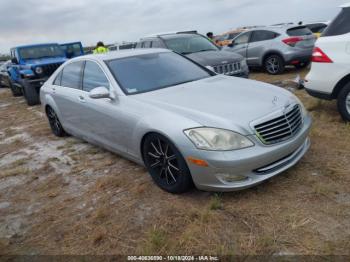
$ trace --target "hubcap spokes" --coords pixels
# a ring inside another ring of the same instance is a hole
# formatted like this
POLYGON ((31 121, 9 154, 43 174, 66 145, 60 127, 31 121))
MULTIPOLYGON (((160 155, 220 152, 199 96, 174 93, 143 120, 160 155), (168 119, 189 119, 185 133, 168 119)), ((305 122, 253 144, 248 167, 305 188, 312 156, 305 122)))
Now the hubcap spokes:
POLYGON ((176 156, 172 151, 169 145, 165 142, 158 139, 151 142, 149 149, 147 153, 150 160, 150 167, 158 172, 159 178, 165 181, 169 185, 175 184, 180 173, 180 169, 177 165, 177 160, 176 156))
POLYGON ((350 94, 349 92, 345 100, 347 112, 350 114, 350 94))
POLYGON ((56 115, 51 108, 49 111, 48 109, 48 115, 49 121, 51 125, 54 129, 55 131, 59 131, 61 127, 60 124, 60 123, 56 115))
POLYGON ((276 73, 277 72, 279 68, 279 64, 276 58, 272 58, 267 61, 267 65, 268 71, 272 73, 276 73))

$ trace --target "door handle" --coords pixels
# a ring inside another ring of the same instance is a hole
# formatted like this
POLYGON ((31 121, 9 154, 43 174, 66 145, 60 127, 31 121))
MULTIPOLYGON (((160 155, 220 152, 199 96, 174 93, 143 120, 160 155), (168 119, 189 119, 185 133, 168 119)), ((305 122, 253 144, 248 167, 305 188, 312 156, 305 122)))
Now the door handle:
POLYGON ((78 98, 79 102, 83 103, 87 102, 86 101, 84 97, 80 95, 78 98))

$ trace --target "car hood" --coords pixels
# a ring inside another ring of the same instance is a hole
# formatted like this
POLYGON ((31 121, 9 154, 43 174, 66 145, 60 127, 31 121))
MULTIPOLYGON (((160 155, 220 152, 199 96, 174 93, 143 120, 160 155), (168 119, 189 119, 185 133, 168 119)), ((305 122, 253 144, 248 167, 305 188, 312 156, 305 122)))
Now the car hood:
POLYGON ((208 51, 193 53, 187 55, 185 56, 204 66, 211 66, 230 63, 234 62, 238 62, 242 60, 243 60, 243 56, 240 55, 232 52, 224 51, 218 51, 212 50, 214 51, 208 51))
POLYGON ((66 57, 52 57, 48 58, 34 59, 29 59, 25 60, 24 65, 29 66, 27 67, 35 66, 52 64, 57 63, 63 63, 68 60, 67 59, 66 57))
POLYGON ((133 97, 141 102, 150 104, 159 108, 157 110, 164 110, 190 119, 196 122, 201 126, 216 127, 238 131, 245 135, 254 134, 253 130, 249 126, 250 122, 259 119, 288 105, 298 101, 293 94, 279 87, 256 81, 230 77, 226 76, 216 76, 208 78, 146 93, 135 95, 133 97))

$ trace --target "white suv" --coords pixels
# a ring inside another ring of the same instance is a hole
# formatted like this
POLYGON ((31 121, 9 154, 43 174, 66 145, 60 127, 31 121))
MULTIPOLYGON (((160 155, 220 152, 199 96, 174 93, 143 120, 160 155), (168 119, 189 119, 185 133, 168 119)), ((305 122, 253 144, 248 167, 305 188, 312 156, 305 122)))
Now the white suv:
POLYGON ((311 95, 323 99, 337 99, 338 103, 338 110, 345 121, 350 121, 350 3, 341 6, 342 10, 338 16, 334 19, 317 41, 315 47, 312 57, 312 66, 310 71, 305 80, 305 90, 311 95))

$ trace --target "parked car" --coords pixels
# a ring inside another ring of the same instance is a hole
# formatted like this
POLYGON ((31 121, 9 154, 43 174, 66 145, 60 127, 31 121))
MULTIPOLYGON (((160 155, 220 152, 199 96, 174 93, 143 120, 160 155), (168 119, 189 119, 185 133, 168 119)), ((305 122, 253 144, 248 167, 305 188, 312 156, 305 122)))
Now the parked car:
POLYGON ((226 46, 232 43, 232 40, 241 33, 247 30, 243 29, 234 29, 236 30, 231 30, 227 32, 220 35, 214 37, 216 45, 221 46, 221 47, 226 46))
POLYGON ((306 90, 310 95, 323 99, 329 99, 327 100, 337 99, 338 109, 344 120, 350 121, 350 3, 341 6, 342 10, 338 16, 333 20, 323 33, 316 43, 316 46, 313 53, 311 70, 307 76, 304 83, 306 90))
POLYGON ((6 61, 0 65, 0 87, 8 87, 10 86, 9 81, 8 67, 11 62, 12 61, 6 61))
MULTIPOLYGON (((10 78, 10 87, 14 96, 19 96, 24 95, 28 105, 32 106, 40 103, 39 96, 39 89, 43 84, 59 66, 67 60, 67 53, 71 48, 73 53, 68 57, 69 58, 76 56, 79 46, 82 48, 81 44, 77 43, 73 43, 60 45, 56 43, 49 43, 45 44, 41 44, 21 46, 15 47, 11 49, 11 63, 9 66, 8 70, 10 78)), ((84 52, 81 50, 78 55, 84 52)))
POLYGON ((227 191, 238 190, 253 186, 279 174, 297 163, 309 148, 310 142, 308 138, 311 120, 300 101, 291 93, 281 88, 255 81, 216 74, 210 70, 172 51, 163 49, 139 49, 136 50, 78 57, 68 61, 53 74, 41 89, 41 100, 52 130, 56 136, 63 136, 67 133, 104 147, 146 167, 156 184, 168 192, 179 193, 189 190, 193 183, 201 190, 227 191))
POLYGON ((10 80, 10 87, 14 96, 19 96, 23 94, 26 100, 28 105, 35 105, 40 103, 39 96, 39 90, 42 85, 59 66, 67 60, 66 56, 61 47, 55 43, 50 44, 43 44, 23 46, 16 47, 11 49, 11 53, 12 63, 9 68, 10 80))
POLYGON ((135 48, 137 43, 135 42, 124 42, 120 44, 118 43, 114 44, 110 46, 109 45, 109 50, 112 51, 116 51, 128 49, 133 49, 135 48))
POLYGON ((249 70, 245 60, 242 56, 231 52, 223 51, 205 37, 193 31, 189 31, 187 32, 181 32, 157 34, 141 39, 135 48, 163 48, 170 49, 185 56, 203 66, 211 67, 216 73, 233 76, 249 78, 249 70))
POLYGON ((70 42, 72 43, 68 43, 62 44, 60 45, 63 50, 65 54, 68 59, 75 57, 84 55, 84 50, 81 42, 70 42))
POLYGON ((306 67, 309 63, 316 38, 308 28, 301 26, 281 25, 283 26, 273 26, 254 28, 242 33, 236 37, 228 47, 224 47, 224 50, 235 52, 247 58, 247 64, 251 67, 262 67, 270 74, 274 75, 283 73, 286 65, 293 65, 298 68, 306 67))
POLYGON ((329 23, 327 22, 317 22, 313 23, 308 23, 303 25, 305 26, 311 30, 314 35, 318 38, 320 37, 323 32, 327 27, 329 23))

